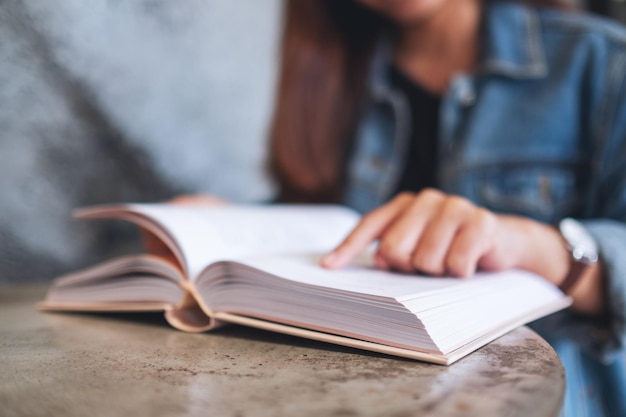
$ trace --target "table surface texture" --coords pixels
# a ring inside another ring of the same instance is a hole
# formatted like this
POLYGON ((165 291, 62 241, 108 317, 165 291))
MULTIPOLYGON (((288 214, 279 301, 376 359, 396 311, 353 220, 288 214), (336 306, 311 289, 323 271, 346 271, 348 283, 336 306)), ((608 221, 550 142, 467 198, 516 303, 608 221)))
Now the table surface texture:
POLYGON ((546 417, 558 415, 563 398, 564 374, 562 365, 552 348, 531 329, 522 327, 500 338, 456 363, 447 367, 387 356, 236 326, 226 327, 211 333, 187 334, 168 327, 161 314, 97 314, 45 313, 37 311, 35 303, 43 298, 46 288, 39 286, 0 288, 0 416, 82 416, 216 416, 225 417, 334 416, 338 417, 379 416, 403 417, 414 416, 546 417))

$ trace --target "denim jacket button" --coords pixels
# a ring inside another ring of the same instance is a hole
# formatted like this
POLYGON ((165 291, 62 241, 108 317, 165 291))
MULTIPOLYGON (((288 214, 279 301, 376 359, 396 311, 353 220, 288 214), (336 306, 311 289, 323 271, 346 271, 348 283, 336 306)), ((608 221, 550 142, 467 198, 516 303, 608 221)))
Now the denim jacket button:
POLYGON ((476 97, 473 91, 472 92, 470 88, 463 88, 459 93, 459 100, 462 105, 467 107, 473 105, 476 99, 476 97))

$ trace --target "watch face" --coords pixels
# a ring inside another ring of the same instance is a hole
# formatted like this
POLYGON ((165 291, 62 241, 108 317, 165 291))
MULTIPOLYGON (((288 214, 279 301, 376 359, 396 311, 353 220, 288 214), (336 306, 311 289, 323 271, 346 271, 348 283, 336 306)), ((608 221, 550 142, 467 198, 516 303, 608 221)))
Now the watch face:
POLYGON ((572 256, 579 261, 588 262, 596 262, 598 258, 598 248, 596 243, 592 236, 587 231, 578 221, 570 218, 565 218, 560 222, 559 227, 561 233, 571 248, 572 256))

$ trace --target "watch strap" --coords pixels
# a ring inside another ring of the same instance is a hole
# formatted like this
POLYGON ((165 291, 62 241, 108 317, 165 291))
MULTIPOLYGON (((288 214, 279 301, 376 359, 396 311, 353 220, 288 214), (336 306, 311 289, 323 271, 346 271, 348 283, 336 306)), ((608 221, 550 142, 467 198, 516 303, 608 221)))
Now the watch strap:
POLYGON ((570 263, 570 268, 568 274, 558 287, 563 293, 568 294, 573 289, 580 279, 585 271, 587 269, 588 265, 582 262, 572 259, 570 263))

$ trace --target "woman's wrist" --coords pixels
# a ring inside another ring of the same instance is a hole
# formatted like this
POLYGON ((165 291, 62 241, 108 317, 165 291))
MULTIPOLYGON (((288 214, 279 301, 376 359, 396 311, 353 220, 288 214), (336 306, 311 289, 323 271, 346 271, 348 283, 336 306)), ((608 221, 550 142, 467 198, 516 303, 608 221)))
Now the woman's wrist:
MULTIPOLYGON (((568 275, 572 264, 571 255, 567 249, 560 232, 555 227, 528 219, 513 217, 509 217, 504 221, 509 221, 517 231, 514 235, 523 236, 519 244, 521 248, 516 267, 533 272, 545 278, 556 285, 561 285, 568 275)), ((601 260, 585 269, 580 278, 568 294, 573 298, 572 308, 579 313, 587 315, 597 315, 602 313, 604 309, 604 287, 601 260)))
POLYGON ((544 277, 557 286, 560 285, 568 273, 570 265, 570 257, 566 250, 561 236, 557 229, 549 225, 545 224, 529 219, 522 218, 517 225, 519 232, 523 236, 522 249, 518 267, 522 269, 528 270, 544 277))

